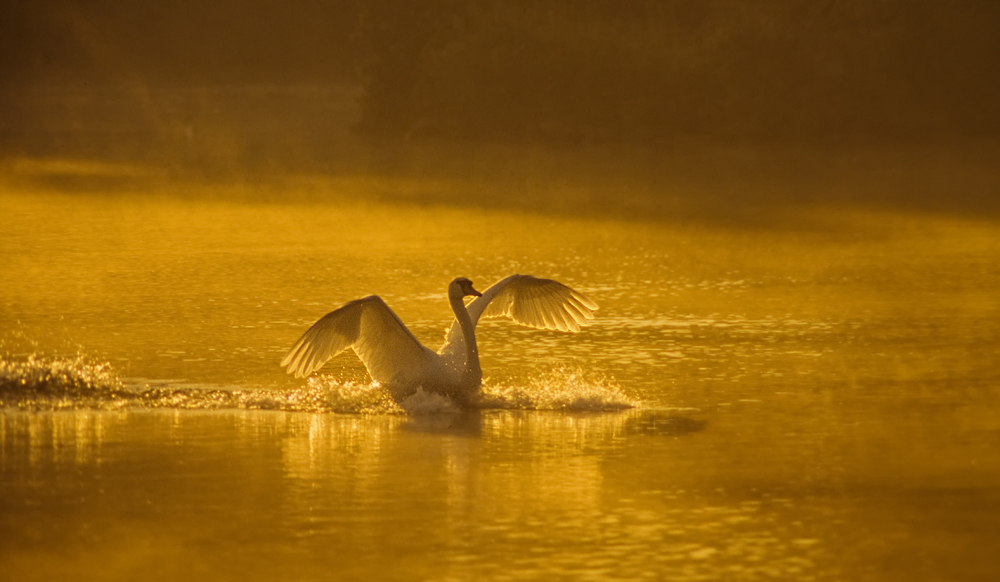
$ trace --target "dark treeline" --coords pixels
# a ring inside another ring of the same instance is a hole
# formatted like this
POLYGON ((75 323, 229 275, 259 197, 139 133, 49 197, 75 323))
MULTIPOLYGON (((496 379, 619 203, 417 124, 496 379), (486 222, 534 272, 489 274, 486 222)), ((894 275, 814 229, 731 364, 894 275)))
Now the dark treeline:
POLYGON ((694 2, 683 0, 479 0, 437 0, 404 10, 393 0, 365 2, 359 23, 359 56, 365 92, 363 128, 372 133, 525 140, 548 139, 590 142, 661 142, 679 135, 773 139, 907 138, 945 134, 969 136, 996 135, 1000 124, 1000 2, 977 0, 705 0, 694 2))
POLYGON ((168 142, 212 134, 220 144, 276 141, 282 133, 298 133, 296 155, 327 145, 321 136, 342 125, 364 137, 576 144, 662 144, 678 138, 761 141, 897 140, 995 137, 1000 134, 1000 4, 993 0, 483 0, 306 0, 290 3, 268 0, 197 2, 175 0, 141 3, 119 0, 8 1, 0 7, 0 133, 7 148, 34 132, 117 128, 117 140, 133 126, 168 142), (310 87, 302 92, 259 92, 279 87, 310 87), (348 96, 349 105, 326 101, 328 95, 348 96), (323 86, 350 87, 350 91, 323 92, 323 86), (248 97, 238 87, 255 87, 248 97))

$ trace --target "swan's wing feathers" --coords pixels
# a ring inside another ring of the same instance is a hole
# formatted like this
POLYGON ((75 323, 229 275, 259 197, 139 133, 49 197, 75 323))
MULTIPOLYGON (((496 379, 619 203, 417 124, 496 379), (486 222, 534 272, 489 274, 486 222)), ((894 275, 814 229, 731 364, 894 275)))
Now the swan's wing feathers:
POLYGON ((357 340, 352 346, 373 379, 383 384, 402 385, 417 382, 424 377, 428 360, 437 356, 420 343, 399 318, 380 298, 374 296, 371 308, 364 311, 360 323, 360 332, 357 340))
POLYGON ((419 370, 426 350, 379 296, 368 296, 348 303, 323 317, 307 330, 288 352, 280 364, 297 377, 307 376, 324 365, 328 360, 348 347, 353 347, 374 380, 387 383, 398 377, 419 370))
MULTIPOLYGON (((507 278, 494 286, 499 288, 481 311, 481 317, 489 318, 508 317, 518 324, 541 329, 577 332, 593 318, 598 306, 586 296, 555 280, 537 278, 524 275, 518 275, 507 278)), ((490 295, 492 288, 483 295, 490 295)))
POLYGON ((361 317, 365 303, 370 297, 348 303, 321 318, 302 335, 282 360, 281 365, 297 377, 305 377, 320 367, 328 360, 354 343, 358 338, 361 317))

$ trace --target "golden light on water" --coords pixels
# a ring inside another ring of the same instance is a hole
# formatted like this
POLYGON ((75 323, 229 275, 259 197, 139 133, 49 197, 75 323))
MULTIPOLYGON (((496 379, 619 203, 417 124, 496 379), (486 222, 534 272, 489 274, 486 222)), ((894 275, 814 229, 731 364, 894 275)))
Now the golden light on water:
POLYGON ((9 3, 0 8, 0 378, 0 561, 4 579, 595 579, 987 580, 995 578, 1000 490, 1000 350, 997 116, 1000 4, 985 2, 616 2, 357 2, 143 4, 104 0, 85 3, 9 3), (464 275, 481 290, 514 272, 557 279, 601 305, 591 325, 572 335, 483 320, 476 330, 484 376, 481 398, 466 408, 433 393, 403 404, 393 400, 349 349, 305 381, 288 376, 278 362, 307 327, 344 302, 377 293, 423 344, 436 349, 452 319, 447 282, 464 275))

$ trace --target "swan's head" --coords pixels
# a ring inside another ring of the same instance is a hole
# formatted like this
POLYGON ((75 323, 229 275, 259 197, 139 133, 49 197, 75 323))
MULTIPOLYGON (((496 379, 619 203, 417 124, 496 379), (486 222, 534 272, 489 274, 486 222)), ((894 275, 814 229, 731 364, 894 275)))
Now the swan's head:
POLYGON ((472 281, 464 277, 459 277, 452 281, 450 287, 450 291, 459 292, 461 297, 470 296, 481 296, 481 293, 474 289, 472 281))

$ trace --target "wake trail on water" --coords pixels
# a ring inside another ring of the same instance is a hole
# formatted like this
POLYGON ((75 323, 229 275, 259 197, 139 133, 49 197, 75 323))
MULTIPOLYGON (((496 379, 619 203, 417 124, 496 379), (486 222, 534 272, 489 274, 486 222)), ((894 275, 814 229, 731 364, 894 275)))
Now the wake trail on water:
MULTIPOLYGON (((352 414, 434 414, 458 412, 465 409, 444 396, 419 390, 415 394, 397 401, 382 386, 340 381, 330 376, 313 376, 302 387, 266 389, 203 386, 166 381, 141 381, 124 379, 110 363, 95 361, 82 354, 71 357, 50 357, 34 354, 22 359, 0 356, 0 409, 39 410, 94 410, 160 409, 221 410, 229 409, 352 414)), ((471 398, 464 408, 519 410, 553 410, 587 412, 617 411, 637 407, 640 403, 630 397, 612 380, 587 374, 580 370, 557 370, 537 375, 525 382, 484 384, 480 393, 471 398)))

